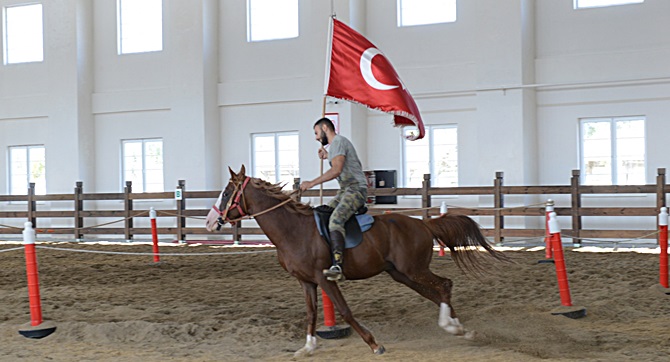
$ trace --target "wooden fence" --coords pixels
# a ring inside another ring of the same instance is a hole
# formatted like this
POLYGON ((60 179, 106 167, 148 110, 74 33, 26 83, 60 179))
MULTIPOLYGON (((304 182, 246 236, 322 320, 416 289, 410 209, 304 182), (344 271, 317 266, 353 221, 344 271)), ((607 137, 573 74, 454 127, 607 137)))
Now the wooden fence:
MULTIPOLYGON (((493 196, 491 206, 464 207, 449 208, 449 213, 493 218, 493 227, 484 228, 485 235, 500 243, 504 238, 542 238, 545 234, 545 228, 505 228, 505 218, 513 216, 536 217, 543 221, 546 207, 541 203, 556 196, 569 198, 571 207, 554 207, 557 215, 571 218, 570 228, 563 228, 562 235, 578 244, 582 239, 597 238, 627 239, 638 238, 656 239, 656 228, 643 230, 599 229, 582 229, 583 217, 657 216, 661 207, 666 205, 666 185, 665 168, 658 168, 655 184, 639 185, 599 186, 580 185, 580 170, 573 170, 570 185, 548 186, 504 186, 503 172, 497 172, 492 186, 466 187, 431 187, 431 179, 429 174, 424 175, 423 188, 394 188, 368 189, 369 196, 421 196, 421 208, 403 208, 375 205, 369 211, 372 215, 392 211, 425 218, 439 215, 439 205, 432 205, 433 198, 448 196, 493 196), (589 194, 601 195, 626 194, 655 194, 655 204, 643 207, 582 207, 582 197, 589 194), (533 195, 542 202, 533 206, 515 205, 506 205, 505 197, 511 195, 533 195)), ((212 234, 206 231, 203 220, 196 220, 188 226, 187 219, 201 219, 209 213, 209 208, 188 208, 187 204, 210 202, 217 198, 220 191, 187 191, 185 180, 179 180, 176 188, 181 195, 181 199, 174 200, 176 192, 132 193, 132 183, 127 181, 123 193, 84 193, 82 182, 76 182, 73 194, 59 194, 35 195, 35 184, 30 184, 27 195, 0 195, 0 208, 5 201, 13 207, 25 204, 25 211, 0 211, 0 220, 10 219, 12 225, 0 224, 0 235, 21 234, 23 221, 31 221, 39 235, 73 235, 77 241, 92 235, 123 235, 126 240, 132 240, 135 235, 151 235, 150 227, 136 227, 134 221, 141 217, 148 220, 150 203, 137 201, 154 201, 175 200, 175 207, 167 209, 156 208, 159 220, 172 219, 171 226, 158 228, 158 233, 175 235, 178 240, 206 235, 211 238, 212 234), (84 209, 84 201, 104 202, 116 200, 123 207, 112 210, 84 209), (42 204, 54 201, 71 203, 73 209, 61 211, 38 210, 42 204), (71 222, 72 227, 47 227, 41 226, 49 219, 71 222), (113 218, 112 222, 96 225, 85 221, 94 219, 113 218)), ((238 242, 243 235, 264 235, 259 227, 244 227, 239 225, 223 228, 219 235, 228 235, 238 242)), ((309 190, 302 193, 302 197, 318 197, 319 190, 309 190)), ((327 197, 334 196, 337 190, 324 190, 323 195, 327 197)), ((300 183, 298 178, 294 187, 300 183)), ((536 225, 545 225, 539 221, 536 225)))

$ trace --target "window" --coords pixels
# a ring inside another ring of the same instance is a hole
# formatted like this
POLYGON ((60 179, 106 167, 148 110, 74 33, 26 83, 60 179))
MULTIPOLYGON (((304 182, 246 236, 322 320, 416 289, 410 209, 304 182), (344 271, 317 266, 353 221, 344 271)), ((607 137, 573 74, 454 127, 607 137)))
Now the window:
POLYGON ((32 62, 39 62, 43 61, 43 25, 42 4, 31 4, 18 6, 6 7, 3 12, 4 22, 4 64, 10 64, 32 62))
POLYGON ((250 42, 281 39, 296 38, 299 34, 299 13, 298 0, 247 0, 247 40, 250 42))
POLYGON ((162 0, 117 0, 117 16, 118 50, 118 54, 126 54, 157 51, 161 51, 163 47, 162 24, 162 0))
POLYGON ((634 185, 645 184, 645 119, 640 117, 581 119, 581 172, 583 176, 583 183, 590 185, 634 185))
MULTIPOLYGON (((458 158, 457 135, 457 127, 452 125, 426 126, 425 138, 415 141, 404 140, 403 154, 404 164, 404 187, 422 187, 423 174, 431 173, 431 186, 440 187, 453 187, 458 186, 458 158)), ((412 132, 416 132, 416 128, 406 127, 404 132, 406 136, 412 132)))
POLYGON ((285 188, 292 188, 294 178, 299 177, 299 140, 297 132, 283 132, 279 133, 265 133, 252 135, 253 175, 269 182, 275 183, 279 182, 286 183, 285 188))
POLYGON ((455 22, 457 17, 457 7, 456 0, 397 0, 397 17, 399 27, 442 23, 455 22))
POLYGON ((139 140, 126 140, 122 141, 123 174, 124 179, 121 181, 132 181, 133 192, 164 192, 163 167, 163 143, 161 139, 141 139, 139 140))
POLYGON ((645 0, 574 0, 574 9, 578 9, 598 7, 602 7, 618 5, 622 5, 643 3, 645 0))
POLYGON ((11 195, 26 195, 30 183, 35 183, 35 193, 41 195, 46 194, 46 170, 45 147, 41 145, 34 145, 30 146, 13 146, 9 147, 9 187, 11 195))

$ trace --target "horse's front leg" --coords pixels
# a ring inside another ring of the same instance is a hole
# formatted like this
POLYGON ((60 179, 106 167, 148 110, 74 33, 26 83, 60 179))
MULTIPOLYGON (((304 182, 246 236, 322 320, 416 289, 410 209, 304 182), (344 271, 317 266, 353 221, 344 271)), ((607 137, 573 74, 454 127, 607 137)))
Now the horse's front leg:
POLYGON ((301 285, 305 294, 306 308, 307 313, 306 317, 307 321, 307 328, 306 343, 304 347, 295 352, 294 356, 298 357, 311 355, 317 346, 317 340, 315 334, 317 313, 316 315, 317 305, 317 301, 316 284, 300 280, 301 285))
POLYGON ((345 300, 339 288, 336 283, 324 279, 320 285, 332 301, 346 323, 348 323, 362 338, 369 346, 374 353, 379 355, 384 353, 385 349, 383 345, 377 344, 375 339, 371 332, 361 325, 358 322, 354 317, 345 300))

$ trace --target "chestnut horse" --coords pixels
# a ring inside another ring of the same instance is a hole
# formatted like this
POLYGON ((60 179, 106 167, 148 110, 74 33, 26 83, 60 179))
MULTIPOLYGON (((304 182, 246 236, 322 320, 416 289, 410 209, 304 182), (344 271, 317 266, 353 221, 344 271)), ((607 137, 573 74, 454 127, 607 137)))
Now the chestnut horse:
MULTIPOLYGON (((505 256, 493 249, 482 233, 478 224, 468 217, 461 215, 447 215, 425 221, 400 214, 375 215, 372 228, 365 232, 363 242, 354 248, 345 250, 343 271, 347 280, 366 279, 385 271, 396 281, 404 284, 439 306, 438 324, 449 333, 470 338, 474 337, 474 331, 466 331, 451 306, 452 280, 432 274, 429 267, 433 253, 433 241, 437 240, 441 245, 450 249, 453 260, 464 270, 483 269, 480 256, 482 248, 495 259, 506 260, 505 256)), ((321 272, 332 264, 329 246, 324 242, 317 229, 311 206, 292 200, 278 185, 246 176, 244 165, 236 175, 229 167, 231 178, 206 218, 206 228, 210 231, 217 229, 225 222, 234 222, 239 218, 253 217, 272 243, 276 246, 279 262, 283 268, 300 282, 304 292, 307 309, 307 333, 306 344, 295 355, 310 355, 316 349, 317 285, 325 291, 342 317, 362 338, 370 347, 375 354, 383 354, 384 347, 377 343, 373 335, 354 318, 336 282, 328 281, 321 272)))

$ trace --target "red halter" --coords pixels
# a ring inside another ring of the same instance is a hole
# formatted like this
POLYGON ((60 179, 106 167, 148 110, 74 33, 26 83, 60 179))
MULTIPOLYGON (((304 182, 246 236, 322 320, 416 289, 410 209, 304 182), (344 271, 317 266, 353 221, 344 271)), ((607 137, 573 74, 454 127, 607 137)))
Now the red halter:
MULTIPOLYGON (((229 222, 232 224, 236 224, 227 216, 231 209, 236 208, 239 213, 241 217, 247 216, 240 204, 240 200, 243 196, 244 189, 245 189, 250 179, 251 178, 247 176, 239 189, 238 190, 239 184, 235 186, 234 194, 235 192, 234 199, 232 196, 228 201, 228 205, 226 205, 225 213, 219 210, 215 204, 212 208, 219 214, 222 221, 220 224, 227 222, 229 222)), ((246 208, 246 202, 245 205, 246 208)))

